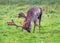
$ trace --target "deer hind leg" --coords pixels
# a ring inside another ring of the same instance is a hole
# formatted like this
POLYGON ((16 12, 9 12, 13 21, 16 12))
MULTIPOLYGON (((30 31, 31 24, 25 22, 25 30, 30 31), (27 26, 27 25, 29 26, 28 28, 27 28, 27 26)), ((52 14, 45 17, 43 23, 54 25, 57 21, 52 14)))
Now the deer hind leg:
POLYGON ((39 20, 39 33, 40 31, 40 18, 39 20))
POLYGON ((38 18, 39 20, 39 31, 40 33, 41 22, 42 12, 38 18))

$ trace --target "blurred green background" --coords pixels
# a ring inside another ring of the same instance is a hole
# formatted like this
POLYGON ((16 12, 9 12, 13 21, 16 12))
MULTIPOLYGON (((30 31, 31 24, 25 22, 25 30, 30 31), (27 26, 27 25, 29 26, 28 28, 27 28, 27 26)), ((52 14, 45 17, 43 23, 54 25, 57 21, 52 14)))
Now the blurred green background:
POLYGON ((0 43, 60 43, 60 0, 0 0, 0 43), (26 32, 25 29, 22 33, 21 29, 23 28, 20 27, 16 29, 16 27, 14 26, 8 26, 7 23, 9 20, 10 22, 12 18, 16 24, 19 25, 23 22, 24 18, 19 18, 18 20, 18 15, 20 12, 24 12, 25 16, 26 14, 28 9, 32 6, 34 6, 35 5, 41 7, 43 10, 42 20, 41 23, 42 27, 40 28, 40 32, 39 34, 39 29, 37 26, 34 34, 32 31, 33 31, 33 23, 32 26, 31 33, 26 32), (49 18, 48 16, 49 14, 49 18))

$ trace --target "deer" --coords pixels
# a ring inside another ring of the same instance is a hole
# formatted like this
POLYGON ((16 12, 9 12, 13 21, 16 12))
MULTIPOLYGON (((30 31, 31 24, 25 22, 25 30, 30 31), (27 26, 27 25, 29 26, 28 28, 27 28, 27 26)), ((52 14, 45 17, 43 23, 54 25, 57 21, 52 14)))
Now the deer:
POLYGON ((34 27, 33 32, 34 34, 36 26, 40 27, 39 28, 39 33, 40 31, 41 24, 42 12, 42 8, 41 8, 37 6, 32 6, 34 7, 29 8, 29 10, 28 10, 26 15, 22 12, 21 11, 18 15, 18 18, 22 18, 21 17, 25 18, 23 22, 21 24, 22 29, 24 29, 28 32, 30 33, 31 31, 31 27, 32 21, 34 23, 34 27), (39 21, 38 23, 37 25, 37 21, 39 21))

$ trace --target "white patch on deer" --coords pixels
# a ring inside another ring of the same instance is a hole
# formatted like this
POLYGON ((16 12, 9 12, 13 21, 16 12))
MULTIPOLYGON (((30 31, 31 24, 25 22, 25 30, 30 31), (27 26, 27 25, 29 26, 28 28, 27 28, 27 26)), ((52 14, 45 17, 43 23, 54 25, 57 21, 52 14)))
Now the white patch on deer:
POLYGON ((39 15, 40 15, 40 11, 41 12, 39 8, 34 11, 34 15, 32 19, 32 21, 36 21, 37 20, 39 15))

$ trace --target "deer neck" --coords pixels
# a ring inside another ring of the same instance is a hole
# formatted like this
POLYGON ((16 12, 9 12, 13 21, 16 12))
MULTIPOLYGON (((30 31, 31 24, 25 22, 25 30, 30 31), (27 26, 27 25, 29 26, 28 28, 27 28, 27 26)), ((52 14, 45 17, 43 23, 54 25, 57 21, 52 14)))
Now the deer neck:
POLYGON ((22 27, 30 27, 31 25, 31 21, 30 20, 26 18, 24 22, 22 23, 22 27))

